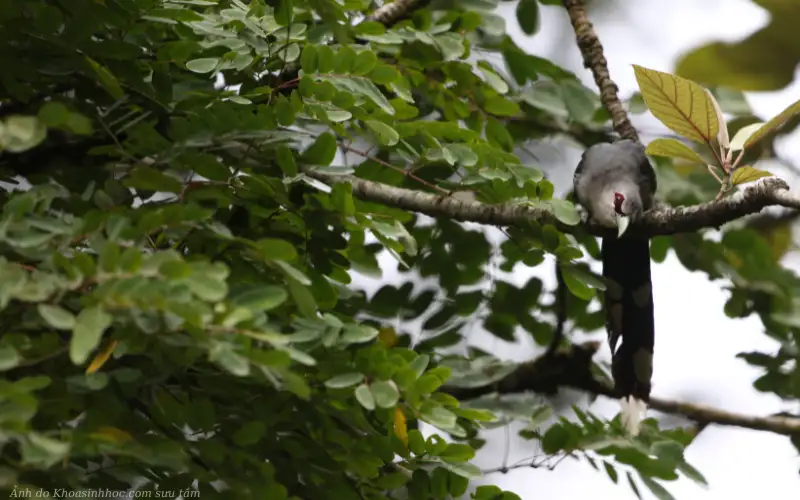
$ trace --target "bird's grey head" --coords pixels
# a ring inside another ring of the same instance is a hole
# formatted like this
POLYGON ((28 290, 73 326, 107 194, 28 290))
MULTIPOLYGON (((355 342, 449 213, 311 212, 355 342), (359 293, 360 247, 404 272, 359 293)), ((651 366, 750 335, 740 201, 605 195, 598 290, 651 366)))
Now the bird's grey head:
POLYGON ((626 231, 631 221, 637 219, 643 211, 643 205, 638 190, 632 186, 628 186, 623 183, 616 186, 612 186, 613 199, 609 199, 610 205, 613 209, 613 221, 618 231, 618 237, 621 237, 626 231))
POLYGON ((579 164, 574 179, 574 187, 578 199, 589 211, 593 220, 603 226, 617 229, 619 237, 625 233, 630 222, 636 219, 646 209, 642 193, 650 188, 646 172, 643 172, 643 165, 649 166, 643 145, 629 140, 622 140, 615 143, 604 143, 593 145, 585 151, 579 164))

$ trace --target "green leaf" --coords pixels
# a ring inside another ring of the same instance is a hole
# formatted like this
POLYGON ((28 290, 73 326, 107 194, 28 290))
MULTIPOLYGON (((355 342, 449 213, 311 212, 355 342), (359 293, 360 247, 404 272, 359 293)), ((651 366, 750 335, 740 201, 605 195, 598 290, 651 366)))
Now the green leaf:
POLYGON ((368 127, 376 136, 381 144, 388 146, 392 146, 398 143, 400 137, 397 131, 388 125, 380 121, 374 120, 366 120, 365 123, 368 127))
POLYGON ((11 115, 6 118, 4 123, 0 120, 0 151, 5 150, 14 153, 20 153, 36 147, 46 138, 47 130, 43 122, 36 117, 30 116, 11 115))
POLYGON ((684 460, 678 461, 677 467, 684 475, 693 481, 699 484, 706 486, 708 485, 707 481, 703 475, 695 468, 684 460))
POLYGON ((282 304, 288 298, 288 294, 284 288, 274 285, 264 285, 252 288, 231 298, 231 302, 233 305, 259 311, 268 311, 282 304))
POLYGON ((376 84, 387 85, 399 79, 400 75, 394 67, 386 64, 379 64, 366 76, 376 84))
POLYGON ((186 62, 186 68, 193 72, 202 74, 211 72, 216 69, 220 62, 219 58, 200 58, 192 60, 186 62))
POLYGON ((37 115, 44 125, 51 127, 57 127, 68 124, 70 113, 69 109, 63 103, 56 101, 50 101, 41 106, 37 115))
POLYGON ((349 373, 346 373, 335 376, 325 381, 325 386, 330 388, 337 389, 349 387, 361 383, 364 379, 364 375, 360 373, 353 372, 349 373))
POLYGON ((335 157, 338 147, 336 139, 333 134, 326 132, 317 137, 314 143, 305 150, 301 157, 302 161, 309 164, 325 166, 330 165, 335 157))
POLYGON ((241 377, 246 377, 250 372, 251 366, 249 360, 234 350, 233 346, 228 342, 215 342, 209 350, 208 356, 210 361, 216 363, 233 375, 241 377))
POLYGON ((501 77, 494 71, 481 65, 479 68, 483 74, 486 81, 494 90, 500 94, 504 94, 508 93, 509 89, 508 85, 505 80, 501 77))
POLYGON ((421 433, 418 429, 413 429, 408 432, 408 446, 411 451, 417 456, 425 455, 426 451, 425 440, 421 433))
POLYGON ((294 4, 293 0, 279 0, 274 16, 277 23, 282 26, 288 26, 292 21, 294 4))
POLYGON ((441 462, 441 466, 459 476, 469 479, 474 479, 482 477, 483 475, 480 469, 476 466, 468 462, 455 463, 443 461, 441 462))
POLYGON ((628 481, 629 485, 631 489, 639 500, 643 500, 637 486, 633 479, 631 472, 626 472, 626 474, 628 481))
POLYGON ((102 309, 99 305, 95 305, 82 310, 78 315, 72 330, 72 334, 69 351, 71 361, 76 365, 85 363, 89 355, 99 344, 103 333, 112 323, 112 316, 102 309))
POLYGON ((393 408, 397 403, 399 399, 399 392, 394 382, 379 380, 374 382, 370 385, 370 389, 374 398, 376 405, 381 408, 393 408))
POLYGON ((372 81, 359 77, 353 78, 330 75, 314 75, 319 80, 331 82, 337 89, 362 96, 370 100, 383 111, 390 115, 394 115, 395 111, 388 100, 375 85, 372 81))
POLYGON ((267 429, 266 425, 263 421, 257 420, 248 422, 239 428, 234 432, 232 438, 235 445, 242 447, 246 447, 257 443, 265 436, 267 429))
POLYGON ((501 96, 494 96, 487 99, 485 103, 485 109, 494 116, 518 116, 521 112, 518 104, 501 96))
POLYGON ((421 413, 420 418, 424 421, 441 429, 446 430, 453 428, 456 424, 457 420, 457 416, 450 411, 442 407, 434 406, 427 409, 421 413))
POLYGON ((576 272, 576 268, 569 266, 560 266, 565 283, 570 292, 577 297, 584 300, 589 300, 594 297, 595 293, 593 289, 589 287, 581 275, 576 272))
POLYGON ((362 383, 362 384, 357 387, 354 393, 357 400, 366 410, 373 411, 376 406, 375 398, 368 385, 362 383))
POLYGON ((553 213, 558 221, 570 226, 577 226, 581 221, 581 217, 575 205, 567 200, 557 199, 548 200, 553 210, 553 213))
POLYGON ((150 20, 161 21, 161 22, 172 21, 167 24, 171 24, 177 21, 186 22, 203 21, 203 17, 192 10, 184 8, 151 8, 146 11, 147 15, 142 17, 150 20))
POLYGON ((293 151, 288 146, 279 146, 276 150, 276 159, 279 166, 286 176, 294 176, 298 174, 298 168, 295 160, 293 151))
POLYGON ((101 86, 115 99, 121 99, 125 94, 120 84, 120 83, 110 70, 93 59, 89 57, 86 57, 86 61, 95 73, 101 86))
POLYGON ((553 409, 551 405, 544 404, 534 409, 531 415, 527 428, 534 429, 538 427, 543 424, 553 416, 553 409))
POLYGON ((194 272, 184 280, 193 294, 199 298, 206 301, 213 302, 221 300, 227 295, 228 289, 227 284, 222 280, 215 276, 207 274, 202 272, 194 272))
POLYGON ((340 340, 344 343, 361 343, 368 342, 376 338, 379 334, 379 330, 368 325, 348 324, 344 328, 344 332, 340 340))
POLYGON ((653 115, 666 126, 683 137, 701 143, 708 143, 715 138, 719 130, 720 125, 710 96, 705 89, 696 83, 674 75, 642 67, 637 65, 633 65, 636 78, 644 100, 653 115))
POLYGON ((295 247, 287 241, 273 238, 265 238, 258 241, 256 244, 260 251, 262 256, 267 259, 274 260, 292 261, 296 259, 297 255, 295 247))
POLYGON ((547 430, 541 442, 542 450, 547 454, 554 454, 564 449, 569 440, 569 432, 560 424, 555 424, 547 430))
POLYGON ((182 190, 182 185, 179 180, 165 173, 148 166, 139 166, 133 170, 124 182, 125 186, 141 190, 152 191, 158 191, 178 193, 182 190))
POLYGON ((301 67, 304 73, 310 74, 315 72, 317 68, 317 57, 318 53, 315 46, 310 44, 306 44, 303 49, 300 60, 301 67))
POLYGON ((282 260, 276 260, 272 262, 279 267, 285 274, 289 278, 293 279, 302 285, 306 286, 310 286, 312 283, 310 279, 301 271, 296 268, 290 264, 282 260))
POLYGON ((613 465, 609 463, 604 461, 603 464, 605 470, 609 478, 616 484, 618 481, 618 475, 613 465))
POLYGON ((423 354, 414 359, 408 366, 411 369, 415 371, 418 377, 422 376, 430 361, 430 356, 423 354))
POLYGON ((39 313, 48 325, 55 329, 64 330, 71 330, 75 324, 75 315, 59 306, 46 304, 38 304, 37 309, 39 313))
POLYGON ((650 490, 658 500, 675 500, 673 496, 661 485, 651 478, 641 473, 640 472, 639 476, 643 484, 649 488, 650 490))
POLYGON ((308 318, 316 317, 317 311, 317 305, 313 295, 307 286, 292 277, 287 277, 287 282, 291 296, 301 314, 308 318))
POLYGON ((351 73, 360 76, 369 74, 375 67, 378 61, 376 54, 370 50, 365 50, 357 54, 353 62, 351 73))
POLYGON ((514 141, 507 128, 503 123, 493 118, 489 118, 486 122, 486 126, 485 131, 487 139, 490 143, 495 145, 508 152, 512 151, 514 147, 514 141))
POLYGON ((5 371, 14 368, 19 365, 22 360, 22 358, 14 347, 6 345, 7 346, 0 346, 0 371, 5 371))
POLYGON ((356 211, 352 192, 353 186, 349 183, 337 183, 332 188, 331 195, 332 201, 335 207, 346 215, 350 216, 355 215, 356 211))
POLYGON ((439 457, 450 462, 465 462, 471 460, 475 455, 475 451, 470 445, 459 443, 450 443, 439 455, 439 457))
POLYGON ((44 435, 37 432, 27 432, 24 437, 20 442, 20 449, 22 456, 22 463, 28 465, 41 467, 46 469, 63 460, 67 455, 70 449, 70 444, 44 435))
POLYGON ((774 174, 749 166, 739 166, 734 172, 731 177, 732 186, 755 181, 761 178, 772 176, 774 174))
POLYGON ((517 6, 516 13, 518 21, 523 32, 528 35, 533 35, 539 30, 539 13, 538 0, 520 0, 517 6))
POLYGON ((708 164, 701 156, 688 146, 677 140, 669 138, 660 138, 654 140, 649 143, 646 149, 646 154, 654 156, 659 156, 684 159, 693 163, 708 164))

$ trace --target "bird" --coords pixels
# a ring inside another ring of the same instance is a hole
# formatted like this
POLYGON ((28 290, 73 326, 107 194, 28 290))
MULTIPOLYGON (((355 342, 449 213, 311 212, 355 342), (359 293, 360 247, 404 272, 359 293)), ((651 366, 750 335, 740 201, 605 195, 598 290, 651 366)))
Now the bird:
POLYGON ((621 399, 620 419, 624 428, 632 435, 638 434, 650 399, 655 332, 653 292, 650 262, 649 237, 626 233, 629 225, 653 206, 657 183, 656 175, 641 143, 627 138, 611 143, 598 143, 586 149, 575 171, 573 182, 576 201, 584 207, 593 223, 616 231, 616 236, 603 236, 601 246, 602 272, 605 283, 604 304, 608 341, 612 356, 612 374, 615 390, 621 399))

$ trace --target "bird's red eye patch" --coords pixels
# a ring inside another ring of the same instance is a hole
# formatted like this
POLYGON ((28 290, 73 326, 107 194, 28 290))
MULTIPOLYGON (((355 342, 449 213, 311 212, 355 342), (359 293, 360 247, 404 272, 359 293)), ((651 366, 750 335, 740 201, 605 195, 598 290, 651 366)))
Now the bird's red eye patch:
POLYGON ((624 202, 625 198, 621 193, 615 192, 614 195, 614 208, 616 213, 620 215, 625 215, 622 211, 622 203, 624 202))

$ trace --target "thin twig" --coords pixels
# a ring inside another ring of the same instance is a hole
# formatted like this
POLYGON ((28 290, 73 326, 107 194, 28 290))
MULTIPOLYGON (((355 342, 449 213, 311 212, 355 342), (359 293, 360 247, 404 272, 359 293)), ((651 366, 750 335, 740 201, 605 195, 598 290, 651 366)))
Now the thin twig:
POLYGON ((557 283, 555 293, 555 301, 556 325, 554 331, 553 336, 545 354, 547 356, 552 356, 556 351, 560 345, 564 337, 564 331, 567 318, 568 306, 567 302, 569 293, 560 267, 557 261, 555 263, 555 271, 557 283))
POLYGON ((339 142, 339 147, 344 150, 358 155, 398 172, 411 179, 423 185, 444 195, 448 196, 452 193, 448 190, 424 180, 412 172, 408 170, 396 166, 372 155, 367 152, 359 150, 341 142, 339 142))

